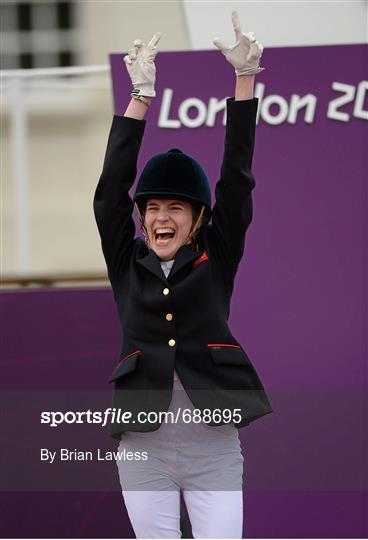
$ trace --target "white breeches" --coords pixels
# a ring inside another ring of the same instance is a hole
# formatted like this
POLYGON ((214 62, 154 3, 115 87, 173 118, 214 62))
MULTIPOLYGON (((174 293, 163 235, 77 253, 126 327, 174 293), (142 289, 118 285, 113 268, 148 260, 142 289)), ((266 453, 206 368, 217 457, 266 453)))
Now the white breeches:
MULTIPOLYGON (((150 432, 125 432, 121 437, 118 451, 147 452, 147 460, 117 460, 120 482, 127 511, 137 538, 180 538, 180 491, 182 492, 191 523, 194 538, 242 538, 243 514, 243 457, 237 428, 232 424, 217 426, 210 426, 205 424, 181 421, 177 423, 163 423, 158 430, 150 432)), ((174 374, 173 394, 169 410, 175 413, 179 408, 193 410, 194 408, 178 377, 174 374)))

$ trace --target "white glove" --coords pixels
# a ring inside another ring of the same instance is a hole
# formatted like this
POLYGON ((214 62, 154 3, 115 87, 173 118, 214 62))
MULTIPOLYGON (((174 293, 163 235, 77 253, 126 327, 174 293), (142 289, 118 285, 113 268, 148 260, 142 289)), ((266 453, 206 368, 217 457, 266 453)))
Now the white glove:
POLYGON ((225 57, 234 67, 236 75, 251 75, 259 73, 266 68, 259 67, 259 62, 264 48, 256 39, 254 33, 250 32, 246 34, 242 33, 239 18, 237 13, 235 10, 232 14, 232 21, 234 29, 236 41, 235 45, 231 47, 226 46, 218 37, 213 40, 214 45, 223 53, 225 57))
POLYGON ((139 39, 134 41, 133 48, 129 51, 128 55, 124 56, 124 60, 134 88, 135 95, 154 97, 156 94, 154 89, 156 70, 154 60, 157 53, 157 44, 161 37, 161 33, 157 32, 153 37, 147 46, 139 39))

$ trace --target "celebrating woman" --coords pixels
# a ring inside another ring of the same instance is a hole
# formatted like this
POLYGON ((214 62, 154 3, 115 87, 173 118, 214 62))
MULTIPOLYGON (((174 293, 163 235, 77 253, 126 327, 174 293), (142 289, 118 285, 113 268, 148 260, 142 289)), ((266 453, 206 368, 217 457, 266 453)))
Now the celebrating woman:
POLYGON ((101 176, 95 194, 94 209, 108 271, 124 335, 121 353, 110 380, 115 385, 114 408, 129 413, 125 420, 112 425, 111 435, 119 440, 119 448, 131 451, 134 459, 117 461, 124 501, 137 538, 180 538, 180 492, 184 499, 195 538, 241 538, 243 521, 242 488, 243 461, 238 429, 273 411, 262 384, 244 349, 232 334, 227 324, 235 275, 244 250, 245 235, 252 219, 252 192, 255 182, 251 171, 258 100, 253 97, 254 75, 264 70, 258 65, 264 48, 257 42, 253 33, 243 34, 235 11, 232 16, 236 41, 234 47, 227 47, 218 38, 214 42, 235 70, 235 97, 226 100, 227 116, 223 162, 215 191, 216 200, 212 209, 208 178, 199 162, 176 147, 152 157, 141 172, 132 201, 129 191, 135 180, 138 155, 146 124, 144 117, 155 94, 155 58, 160 34, 156 34, 147 46, 138 39, 124 60, 133 85, 130 102, 123 116, 114 115, 101 176), (135 236, 135 227, 132 215, 136 208, 145 240, 135 236), (166 413, 170 421, 164 420, 160 412, 166 413))

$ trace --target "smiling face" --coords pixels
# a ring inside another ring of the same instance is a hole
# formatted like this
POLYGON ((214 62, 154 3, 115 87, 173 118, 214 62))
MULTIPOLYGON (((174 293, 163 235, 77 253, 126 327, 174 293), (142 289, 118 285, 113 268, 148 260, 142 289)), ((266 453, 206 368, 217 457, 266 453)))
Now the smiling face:
POLYGON ((151 247, 161 260, 169 260, 174 258, 176 253, 182 245, 187 244, 187 239, 193 223, 193 214, 191 205, 188 201, 173 199, 148 199, 145 214, 145 222, 151 247))

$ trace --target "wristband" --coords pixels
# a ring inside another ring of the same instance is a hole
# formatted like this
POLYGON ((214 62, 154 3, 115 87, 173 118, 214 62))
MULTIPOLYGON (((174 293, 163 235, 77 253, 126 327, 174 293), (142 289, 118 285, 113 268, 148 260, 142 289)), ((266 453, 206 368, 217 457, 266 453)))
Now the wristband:
POLYGON ((150 106, 151 102, 145 97, 141 95, 138 94, 139 90, 133 90, 131 93, 131 97, 134 99, 140 100, 148 106, 150 106))

